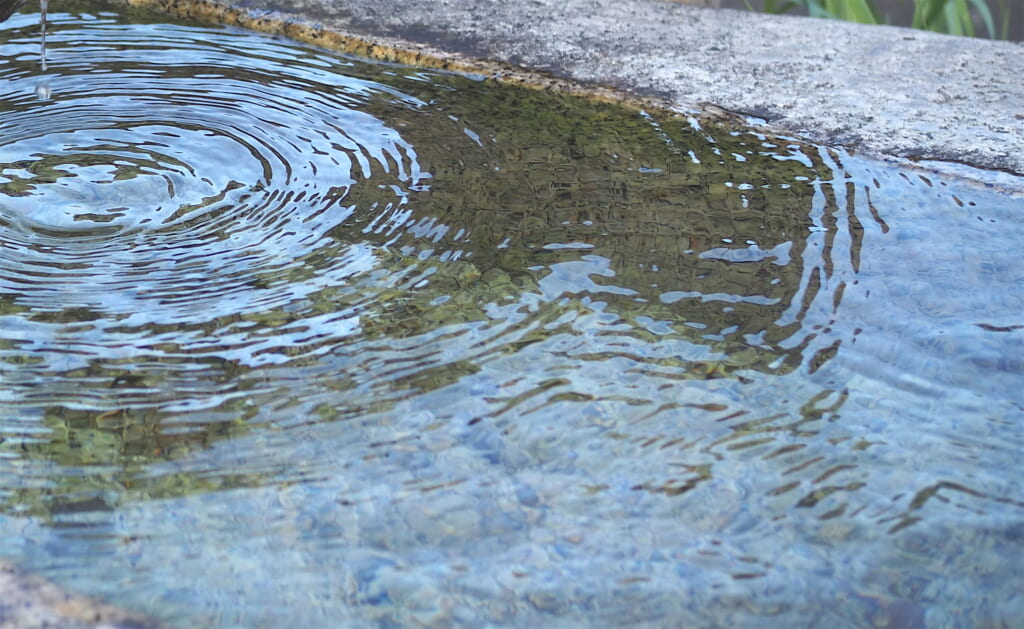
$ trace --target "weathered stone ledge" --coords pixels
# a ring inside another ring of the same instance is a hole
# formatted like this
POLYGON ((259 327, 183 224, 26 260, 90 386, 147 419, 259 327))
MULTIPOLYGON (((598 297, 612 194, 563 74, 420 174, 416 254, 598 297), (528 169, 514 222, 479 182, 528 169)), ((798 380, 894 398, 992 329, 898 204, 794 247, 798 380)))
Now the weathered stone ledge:
POLYGON ((715 118, 731 113, 759 118, 774 132, 878 155, 917 160, 938 160, 1023 175, 1024 166, 1024 44, 949 36, 894 27, 870 26, 828 20, 706 9, 658 0, 246 0, 124 0, 130 4, 150 6, 175 13, 279 34, 331 48, 379 59, 492 76, 510 82, 682 110, 715 118))

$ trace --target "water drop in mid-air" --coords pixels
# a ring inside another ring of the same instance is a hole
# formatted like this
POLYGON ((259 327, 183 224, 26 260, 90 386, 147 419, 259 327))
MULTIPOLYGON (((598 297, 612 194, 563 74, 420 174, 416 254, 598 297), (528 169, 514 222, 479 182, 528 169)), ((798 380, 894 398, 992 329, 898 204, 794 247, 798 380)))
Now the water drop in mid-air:
POLYGON ((35 87, 35 95, 40 100, 49 100, 52 96, 52 88, 48 80, 43 80, 35 87))

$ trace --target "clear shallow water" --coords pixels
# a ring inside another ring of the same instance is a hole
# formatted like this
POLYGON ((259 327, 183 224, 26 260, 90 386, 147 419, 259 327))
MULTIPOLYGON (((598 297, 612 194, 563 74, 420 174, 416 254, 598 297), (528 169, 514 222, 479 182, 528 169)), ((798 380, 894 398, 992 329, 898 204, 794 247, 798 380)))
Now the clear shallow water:
POLYGON ((744 131, 705 129, 685 117, 660 117, 333 55, 282 40, 226 29, 122 21, 114 13, 51 14, 47 79, 54 98, 40 102, 36 16, 14 16, 0 43, 0 553, 63 584, 186 627, 385 626, 396 624, 589 625, 999 627, 1024 618, 1019 561, 1024 541, 1022 346, 1024 342, 1023 198, 1018 194, 918 174, 832 150, 744 131))

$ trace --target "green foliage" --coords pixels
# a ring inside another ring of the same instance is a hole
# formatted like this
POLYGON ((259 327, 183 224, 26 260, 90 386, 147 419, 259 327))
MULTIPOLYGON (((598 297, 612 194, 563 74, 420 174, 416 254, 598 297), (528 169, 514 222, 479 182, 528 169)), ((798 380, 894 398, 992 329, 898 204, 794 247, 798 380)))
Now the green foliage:
MULTIPOLYGON (((1001 17, 1001 28, 997 34, 993 12, 987 0, 911 0, 915 3, 911 27, 956 35, 975 36, 974 18, 975 13, 984 26, 987 34, 990 38, 1006 37, 1009 29, 1009 9, 1008 0, 993 0, 1001 17)), ((810 16, 845 20, 869 24, 886 24, 886 18, 879 9, 875 0, 764 0, 763 11, 767 13, 785 13, 795 9, 805 9, 810 16)), ((755 10, 748 0, 744 0, 750 10, 755 10)))

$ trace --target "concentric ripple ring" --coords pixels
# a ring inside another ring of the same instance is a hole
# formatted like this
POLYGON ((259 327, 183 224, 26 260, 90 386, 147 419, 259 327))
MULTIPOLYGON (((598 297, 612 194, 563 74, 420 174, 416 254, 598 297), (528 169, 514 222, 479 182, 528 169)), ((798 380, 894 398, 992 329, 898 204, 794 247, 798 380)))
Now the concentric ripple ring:
MULTIPOLYGON (((419 169, 415 148, 370 109, 417 109, 422 103, 391 88, 337 71, 343 60, 300 53, 274 42, 220 29, 206 32, 166 25, 120 27, 101 20, 70 29, 56 28, 50 38, 48 82, 54 99, 42 102, 34 97, 36 52, 31 28, 9 47, 21 52, 4 60, 0 97, 7 103, 0 147, 0 297, 10 302, 3 315, 6 337, 57 369, 79 368, 97 356, 214 356, 252 366, 286 360, 273 347, 287 345, 279 329, 273 342, 243 318, 258 312, 291 324, 309 316, 308 299, 326 287, 340 285, 375 268, 378 254, 366 243, 340 241, 329 233, 359 212, 380 217, 401 207, 409 193, 430 177, 419 169), (360 186, 360 198, 374 200, 362 208, 348 198, 360 186), (161 329, 173 325, 174 342, 163 339, 161 329), (73 339, 67 332, 69 319, 75 319, 73 339)), ((330 314, 332 335, 344 336, 359 327, 355 307, 366 295, 330 314)))

